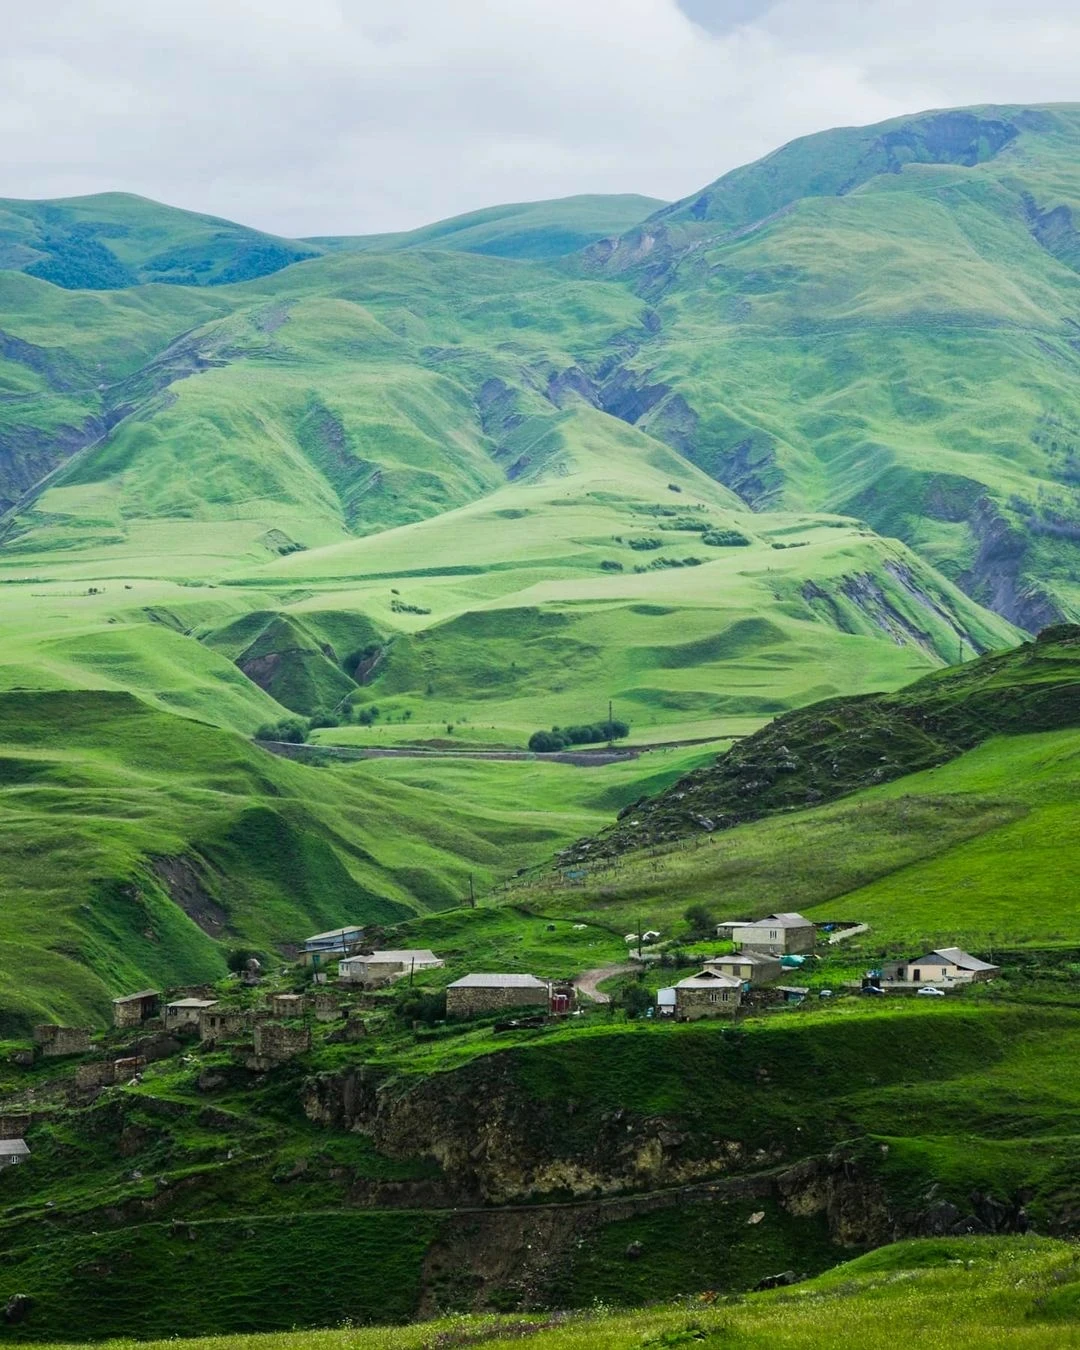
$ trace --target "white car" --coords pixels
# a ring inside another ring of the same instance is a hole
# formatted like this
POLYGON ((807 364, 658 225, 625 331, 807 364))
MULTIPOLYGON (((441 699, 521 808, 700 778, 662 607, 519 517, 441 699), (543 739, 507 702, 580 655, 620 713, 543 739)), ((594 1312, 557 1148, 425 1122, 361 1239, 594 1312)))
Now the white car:
POLYGON ((918 988, 917 996, 944 997, 944 991, 932 986, 926 986, 918 988))

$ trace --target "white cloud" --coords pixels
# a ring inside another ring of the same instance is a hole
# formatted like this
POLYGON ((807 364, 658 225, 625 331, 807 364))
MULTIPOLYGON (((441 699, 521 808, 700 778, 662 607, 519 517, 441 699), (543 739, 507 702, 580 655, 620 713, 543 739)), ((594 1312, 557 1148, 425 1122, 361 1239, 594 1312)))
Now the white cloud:
POLYGON ((0 61, 0 195, 53 196, 120 188, 295 235, 405 228, 481 205, 582 192, 635 191, 676 198, 795 136, 833 125, 871 121, 932 105, 1067 100, 1075 95, 1080 20, 1063 0, 1033 0, 1024 7, 1001 0, 866 0, 668 0, 314 0, 187 0, 47 0, 5 16, 0 61))

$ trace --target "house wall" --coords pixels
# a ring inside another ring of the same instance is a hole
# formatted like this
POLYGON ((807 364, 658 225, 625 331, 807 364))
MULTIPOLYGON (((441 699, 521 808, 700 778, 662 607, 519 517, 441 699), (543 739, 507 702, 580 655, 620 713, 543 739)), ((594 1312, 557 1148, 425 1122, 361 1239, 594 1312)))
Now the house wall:
POLYGON ((254 1031, 254 1049, 256 1057, 261 1060, 277 1062, 286 1060, 307 1052, 311 1047, 311 1033, 308 1027, 295 1028, 275 1023, 262 1022, 256 1025, 254 1031))
POLYGON ((770 983, 780 978, 784 969, 779 960, 770 960, 765 963, 743 964, 737 956, 722 957, 707 961, 706 967, 758 985, 770 983))
POLYGON ((138 1001, 113 1004, 113 1025, 118 1028, 126 1028, 137 1027, 150 1018, 157 1015, 159 1005, 157 1000, 146 999, 138 1001))
POLYGON ((447 1015, 453 1017, 469 1016, 481 1013, 519 1007, 542 1007, 546 1009, 548 1004, 547 990, 525 987, 510 986, 506 987, 447 988, 447 1015))
POLYGON ((687 989, 676 987, 676 1019, 686 1021, 729 1016, 733 1016, 741 1003, 741 991, 737 989, 687 989))
POLYGON ((84 1028, 72 1028, 46 1024, 34 1027, 33 1038, 44 1057, 58 1057, 68 1055, 86 1053, 91 1050, 91 1032, 84 1028))
POLYGON ((170 1031, 199 1026, 202 1008, 190 1007, 173 1008, 165 1007, 164 1019, 166 1030, 170 1031))
POLYGON ((306 1000, 302 997, 298 997, 291 995, 271 995, 269 1002, 269 1009, 273 1015, 284 1017, 297 1017, 303 1015, 306 1009, 306 1000))
POLYGON ((200 1012, 199 1021, 200 1038, 204 1041, 243 1035, 250 1025, 251 1018, 249 1013, 240 1009, 235 1009, 222 1011, 214 1009, 205 1009, 200 1012))
POLYGON ((812 925, 796 928, 773 927, 769 925, 747 925, 735 928, 732 939, 737 947, 776 954, 814 952, 816 931, 812 925))

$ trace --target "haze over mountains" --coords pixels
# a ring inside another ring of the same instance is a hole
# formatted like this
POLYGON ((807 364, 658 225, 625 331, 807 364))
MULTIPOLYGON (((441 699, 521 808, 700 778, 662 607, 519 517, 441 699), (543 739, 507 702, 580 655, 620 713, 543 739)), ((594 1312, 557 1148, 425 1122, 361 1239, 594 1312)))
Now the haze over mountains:
MULTIPOLYGON (((1080 275, 1074 213, 1080 203, 1080 107, 942 111, 805 138, 669 206, 639 197, 587 197, 493 208, 405 235, 289 240, 124 195, 0 204, 0 571, 5 603, 0 688, 131 693, 159 709, 247 735, 288 715, 354 723, 315 732, 324 744, 522 747, 537 727, 597 720, 612 699, 638 743, 729 737, 818 698, 885 688, 1080 612, 1080 275)), ((408 911, 452 902, 471 871, 497 881, 507 822, 491 819, 465 860, 443 839, 414 867, 375 831, 357 856, 334 821, 324 821, 327 847, 363 893, 408 911)), ((524 829, 514 863, 543 856, 636 795, 631 781, 524 829)), ((401 810, 430 821, 441 784, 412 780, 401 810)), ((195 821, 167 852, 209 860, 215 848, 195 821)), ((115 868, 160 889, 144 839, 115 868)), ((116 706, 80 706, 104 744, 116 706)), ((62 701, 48 706, 49 741, 63 725, 62 701)), ((476 784, 477 819, 498 807, 476 784)), ((672 759, 659 788, 690 764, 672 759)), ((248 785, 228 809, 247 811, 248 785)))

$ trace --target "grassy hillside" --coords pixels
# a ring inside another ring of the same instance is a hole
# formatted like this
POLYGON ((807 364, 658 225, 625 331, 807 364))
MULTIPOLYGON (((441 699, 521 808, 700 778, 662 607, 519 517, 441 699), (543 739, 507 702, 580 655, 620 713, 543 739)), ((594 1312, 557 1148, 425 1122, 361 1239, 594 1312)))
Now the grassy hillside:
POLYGON ((47 201, 0 199, 0 268, 19 270, 66 289, 110 290, 152 281, 191 286, 221 285, 271 273, 320 251, 308 245, 283 239, 223 219, 182 210, 125 193, 108 193, 47 201))
POLYGON ((370 251, 385 252, 412 249, 444 249, 511 258, 553 259, 576 252, 599 240, 624 232, 664 205, 656 199, 631 194, 584 195, 561 199, 497 206, 461 215, 408 232, 366 236, 315 237, 307 242, 330 251, 370 251))
POLYGON ((250 1336, 203 1337, 179 1344, 194 1350, 335 1350, 347 1345, 358 1350, 416 1350, 451 1337, 468 1337, 468 1344, 502 1348, 526 1339, 539 1350, 634 1350, 641 1345, 772 1346, 783 1350, 828 1345, 839 1350, 857 1350, 879 1335, 885 1322, 930 1347, 961 1344, 974 1350, 1016 1346, 1034 1350, 1055 1350, 1080 1343, 1074 1323, 1077 1287, 1075 1255, 1070 1245, 1034 1239, 984 1241, 938 1240, 903 1243, 853 1261, 792 1291, 759 1294, 717 1307, 708 1292, 692 1303, 619 1315, 601 1307, 590 1314, 554 1319, 514 1316, 471 1318, 453 1317, 410 1328, 303 1332, 255 1338, 250 1336))
POLYGON ((455 904, 468 893, 470 873, 480 890, 607 817, 612 802, 634 795, 634 766, 614 765, 591 778, 559 764, 534 766, 535 793, 511 803, 493 789, 471 801, 437 784, 359 772, 357 768, 311 768, 283 761, 218 728, 153 710, 125 693, 59 692, 0 694, 0 812, 4 821, 0 868, 6 901, 0 948, 0 1032, 10 1033, 44 1017, 104 1023, 112 995, 150 984, 196 982, 221 976, 229 948, 248 944, 273 955, 307 934, 346 922, 384 922, 455 904))

